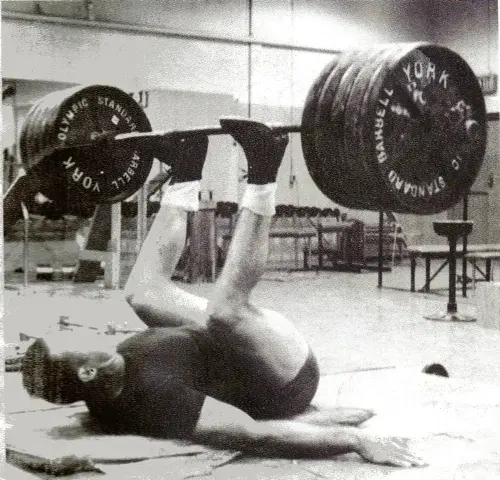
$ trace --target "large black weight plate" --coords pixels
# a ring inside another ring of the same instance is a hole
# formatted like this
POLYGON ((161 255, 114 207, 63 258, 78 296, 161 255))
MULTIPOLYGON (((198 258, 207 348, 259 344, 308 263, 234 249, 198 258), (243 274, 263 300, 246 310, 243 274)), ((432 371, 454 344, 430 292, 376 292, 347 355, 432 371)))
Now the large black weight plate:
POLYGON ((482 92, 476 77, 465 61, 458 55, 447 48, 423 44, 397 57, 377 79, 367 106, 366 125, 371 126, 366 129, 364 140, 370 148, 373 161, 376 165, 385 188, 396 199, 401 211, 408 213, 429 214, 441 212, 450 208, 464 196, 473 184, 483 161, 486 145, 486 110, 482 92))
POLYGON ((416 44, 395 44, 388 47, 378 58, 375 71, 371 74, 371 78, 368 80, 360 102, 358 112, 359 120, 356 131, 355 141, 359 149, 359 158, 363 163, 367 178, 379 192, 379 203, 370 205, 371 210, 400 212, 404 211, 398 201, 385 186, 373 157, 371 144, 366 142, 366 138, 370 139, 373 132, 373 126, 367 119, 371 105, 370 100, 373 96, 373 92, 380 88, 379 82, 381 77, 383 77, 387 71, 391 71, 398 56, 402 55, 412 50, 416 44), (365 134, 370 131, 370 135, 365 134))
POLYGON ((328 184, 326 176, 324 173, 323 162, 317 155, 315 137, 315 131, 316 111, 323 86, 331 71, 337 65, 338 55, 334 59, 327 64, 310 88, 307 96, 302 114, 301 141, 301 146, 308 171, 317 187, 328 197, 328 184))
MULTIPOLYGON (((151 126, 141 107, 126 93, 113 87, 93 86, 78 91, 64 102, 55 121, 58 142, 58 146, 81 144, 97 140, 98 136, 136 131, 151 131, 151 126)), ((155 153, 143 148, 137 148, 128 142, 114 152, 106 147, 102 147, 102 155, 91 158, 83 158, 79 163, 62 162, 67 175, 69 185, 97 202, 116 202, 127 198, 141 187, 149 174, 155 153)))
POLYGON ((116 202, 127 198, 142 186, 150 171, 155 153, 147 147, 145 142, 125 142, 113 153, 108 144, 100 143, 100 150, 92 150, 92 154, 87 157, 82 154, 65 157, 60 151, 53 156, 58 160, 45 163, 56 149, 87 144, 98 141, 104 136, 110 137, 122 133, 151 131, 150 123, 141 107, 130 95, 114 87, 95 85, 86 87, 78 87, 52 93, 40 101, 38 107, 32 108, 32 113, 42 112, 42 118, 38 115, 28 116, 27 121, 26 135, 21 138, 22 143, 29 144, 29 148, 24 148, 25 162, 31 165, 43 162, 37 169, 48 176, 46 184, 54 184, 49 179, 56 174, 54 169, 58 169, 58 178, 63 171, 66 200, 68 204, 82 202, 89 203, 116 202), (36 140, 29 136, 29 132, 36 132, 36 140))
POLYGON ((21 158, 28 169, 37 164, 42 158, 53 151, 54 147, 54 139, 47 135, 47 125, 51 125, 51 119, 57 112, 58 105, 66 98, 64 94, 67 90, 51 92, 37 101, 30 109, 23 123, 20 135, 20 146, 21 158))
MULTIPOLYGON (((34 151, 33 138, 32 132, 33 130, 33 124, 36 117, 39 111, 38 105, 36 103, 29 112, 29 114, 26 118, 27 121, 23 124, 23 128, 20 135, 24 135, 26 139, 26 143, 25 148, 28 153, 34 151)), ((31 165, 27 165, 28 168, 31 165)))
POLYGON ((39 150, 39 141, 40 137, 39 132, 40 128, 40 124, 43 118, 43 114, 44 110, 43 106, 40 102, 34 110, 30 124, 30 128, 28 132, 28 143, 30 151, 34 152, 39 150))
POLYGON ((30 159, 32 158, 33 148, 29 141, 30 134, 32 129, 32 122, 38 107, 38 104, 34 104, 28 112, 21 128, 20 135, 19 145, 21 158, 26 168, 31 167, 30 159))
POLYGON ((44 97, 40 100, 39 105, 43 112, 42 118, 38 121, 36 121, 37 125, 37 130, 36 135, 38 139, 37 150, 36 148, 34 159, 35 162, 39 161, 43 158, 44 152, 50 152, 53 150, 54 136, 55 136, 50 126, 53 125, 54 118, 57 111, 56 107, 64 98, 59 90, 58 92, 54 92, 44 97))

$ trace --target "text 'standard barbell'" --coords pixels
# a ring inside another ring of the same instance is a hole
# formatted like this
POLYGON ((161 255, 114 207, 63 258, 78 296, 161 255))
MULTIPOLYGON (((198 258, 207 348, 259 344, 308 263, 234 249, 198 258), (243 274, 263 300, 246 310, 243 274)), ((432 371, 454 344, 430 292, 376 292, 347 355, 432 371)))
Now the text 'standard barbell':
MULTIPOLYGON (((486 109, 480 86, 473 72, 461 57, 447 48, 426 44, 403 44, 338 54, 324 69, 311 87, 303 109, 302 126, 272 127, 283 132, 300 132, 304 157, 309 173, 320 190, 334 202, 350 208, 421 214, 437 213, 448 209, 467 193, 479 172, 486 148, 486 109)), ((220 127, 198 128, 183 131, 154 133, 143 110, 129 95, 116 88, 105 86, 92 86, 53 93, 41 99, 28 113, 20 138, 22 160, 42 177, 59 177, 58 184, 64 184, 66 196, 76 201, 115 202, 131 196, 146 181, 154 157, 162 159, 161 139, 168 135, 188 136, 202 132, 211 135, 224 133, 220 127)), ((50 198, 53 192, 42 192, 50 198)))

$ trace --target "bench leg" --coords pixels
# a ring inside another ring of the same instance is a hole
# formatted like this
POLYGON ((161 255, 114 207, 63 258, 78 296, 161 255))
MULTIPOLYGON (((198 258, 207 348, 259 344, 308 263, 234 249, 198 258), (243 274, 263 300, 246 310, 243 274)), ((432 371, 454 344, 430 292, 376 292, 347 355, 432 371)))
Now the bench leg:
POLYGON ((476 261, 474 258, 473 262, 473 266, 472 281, 472 287, 474 291, 476 287, 476 261))
POLYGON ((431 260, 430 256, 426 256, 425 259, 425 279, 424 292, 429 294, 430 290, 430 280, 431 282, 430 275, 430 270, 431 260))
POLYGON ((321 270, 323 269, 323 233, 320 226, 318 233, 318 269, 321 270))
MULTIPOLYGON (((430 276, 429 277, 425 284, 420 291, 420 292, 429 293, 430 291, 430 284, 435 277, 449 264, 448 260, 445 260, 437 270, 430 276)), ((429 260, 429 276, 430 274, 430 258, 429 260)))
POLYGON ((304 270, 309 270, 309 258, 311 250, 311 243, 310 239, 308 239, 303 250, 303 266, 304 270))
POLYGON ((485 278, 486 276, 486 281, 488 282, 492 280, 491 275, 491 259, 486 259, 486 273, 485 278))
POLYGON ((416 259, 415 257, 411 257, 411 292, 415 292, 415 283, 416 265, 416 259))
POLYGON ((462 297, 465 298, 467 297, 467 284, 468 280, 467 265, 467 260, 465 256, 463 256, 462 259, 462 297))

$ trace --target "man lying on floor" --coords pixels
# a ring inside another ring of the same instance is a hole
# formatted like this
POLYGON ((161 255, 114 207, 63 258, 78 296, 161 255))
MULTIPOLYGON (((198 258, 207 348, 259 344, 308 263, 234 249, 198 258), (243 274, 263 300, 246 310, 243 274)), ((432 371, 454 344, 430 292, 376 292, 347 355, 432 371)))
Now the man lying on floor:
POLYGON ((70 345, 67 334, 37 340, 27 351, 23 365, 23 384, 29 393, 55 403, 69 403, 84 400, 92 416, 109 432, 188 439, 214 446, 267 456, 306 457, 326 457, 354 451, 370 462, 406 467, 423 465, 422 461, 409 451, 403 439, 374 437, 356 426, 371 417, 374 413, 360 410, 346 416, 337 410, 319 410, 309 406, 318 388, 319 372, 315 357, 305 340, 292 324, 279 313, 251 304, 250 295, 265 270, 268 253, 268 236, 275 207, 276 176, 288 142, 288 136, 275 133, 264 124, 242 119, 222 119, 222 126, 242 147, 248 162, 248 183, 242 202, 242 210, 224 268, 216 284, 213 300, 209 301, 184 291, 170 280, 185 244, 187 213, 198 209, 198 194, 208 143, 207 136, 171 137, 166 141, 166 156, 171 159, 175 181, 162 200, 162 205, 131 274, 125 290, 126 299, 136 313, 149 328, 127 339, 114 348, 99 347, 97 335, 89 345, 76 337, 70 345))

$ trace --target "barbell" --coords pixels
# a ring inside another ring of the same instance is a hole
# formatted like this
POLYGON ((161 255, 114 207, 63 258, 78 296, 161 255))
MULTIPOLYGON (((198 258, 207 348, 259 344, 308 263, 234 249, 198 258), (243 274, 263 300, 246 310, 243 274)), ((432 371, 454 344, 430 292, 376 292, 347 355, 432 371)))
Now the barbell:
MULTIPOLYGON (((271 128, 285 133, 300 132, 303 155, 311 177, 320 190, 334 202, 349 208, 420 214, 443 212, 459 201, 471 187, 480 169, 486 149, 486 108, 479 82, 465 60, 447 48, 425 43, 413 44, 398 44, 363 50, 348 51, 335 56, 319 75, 309 90, 303 110, 301 125, 275 126, 271 128)), ((162 139, 169 135, 225 134, 220 127, 204 127, 172 132, 153 132, 145 112, 131 96, 114 87, 96 85, 87 87, 78 87, 49 94, 36 103, 28 113, 20 135, 20 151, 22 160, 38 178, 42 193, 49 198, 63 194, 71 202, 117 202, 129 197, 145 183, 155 157, 162 161, 162 139)))

